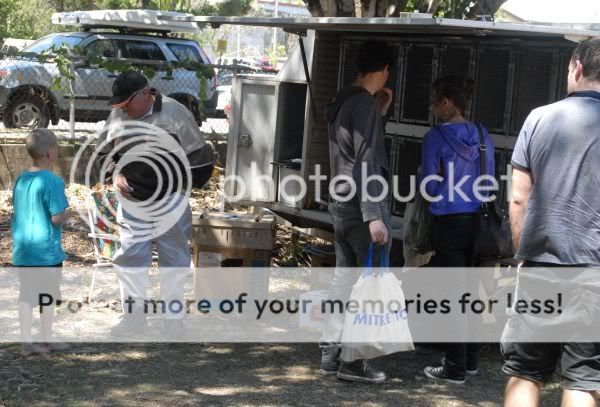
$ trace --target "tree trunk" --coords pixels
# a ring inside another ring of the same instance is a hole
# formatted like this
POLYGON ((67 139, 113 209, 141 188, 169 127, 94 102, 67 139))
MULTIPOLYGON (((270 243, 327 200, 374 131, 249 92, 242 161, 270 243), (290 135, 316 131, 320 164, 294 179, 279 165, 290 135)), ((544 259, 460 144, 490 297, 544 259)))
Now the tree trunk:
MULTIPOLYGON (((440 0, 429 0, 428 8, 427 9, 427 13, 434 14, 436 13, 440 5, 440 0)), ((454 5, 456 0, 450 0, 450 2, 454 5)))
MULTIPOLYGON (((377 17, 396 16, 405 11, 408 4, 408 0, 304 0, 308 9, 312 16, 320 17, 324 16, 331 17, 341 17, 345 16, 364 17, 377 17)), ((414 9, 422 13, 435 14, 443 10, 446 17, 459 19, 465 17, 470 19, 474 19, 479 15, 494 15, 500 7, 506 0, 447 0, 443 2, 440 0, 413 0, 414 9), (471 2, 475 3, 472 8, 468 8, 471 2)))
POLYGON ((474 19, 478 17, 476 16, 483 15, 489 15, 493 17, 498 10, 507 0, 478 0, 472 10, 471 8, 466 16, 470 19, 474 19))
POLYGON ((385 16, 386 12, 382 6, 388 3, 386 0, 355 0, 355 17, 368 17, 385 16), (382 10, 379 9, 382 8, 382 10))
POLYGON ((406 8, 408 3, 408 0, 392 0, 391 4, 391 8, 389 14, 390 17, 395 17, 399 16, 400 13, 405 11, 406 8))
POLYGON ((305 0, 305 3, 309 12, 311 13, 311 16, 320 17, 326 16, 324 15, 323 9, 319 0, 305 0))
POLYGON ((415 0, 414 2, 415 10, 417 10, 421 13, 427 13, 429 9, 430 3, 434 0, 415 0))

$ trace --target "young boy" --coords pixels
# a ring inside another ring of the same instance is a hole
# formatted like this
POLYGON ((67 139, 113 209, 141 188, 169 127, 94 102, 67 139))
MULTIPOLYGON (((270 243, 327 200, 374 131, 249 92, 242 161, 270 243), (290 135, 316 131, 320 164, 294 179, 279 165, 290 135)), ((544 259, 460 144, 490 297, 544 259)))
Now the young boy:
POLYGON ((14 211, 12 227, 13 243, 12 264, 19 268, 20 291, 19 296, 19 313, 22 347, 21 352, 24 357, 36 353, 46 353, 52 350, 66 350, 68 345, 51 341, 54 310, 46 306, 40 314, 42 336, 43 344, 33 343, 31 331, 32 323, 32 309, 39 305, 39 294, 51 294, 55 300, 60 299, 60 284, 62 262, 67 258, 61 246, 62 226, 67 219, 68 202, 64 190, 64 181, 50 170, 58 155, 58 142, 54 133, 46 129, 33 129, 26 139, 26 148, 33 161, 33 165, 19 176, 15 183, 12 196, 14 211))

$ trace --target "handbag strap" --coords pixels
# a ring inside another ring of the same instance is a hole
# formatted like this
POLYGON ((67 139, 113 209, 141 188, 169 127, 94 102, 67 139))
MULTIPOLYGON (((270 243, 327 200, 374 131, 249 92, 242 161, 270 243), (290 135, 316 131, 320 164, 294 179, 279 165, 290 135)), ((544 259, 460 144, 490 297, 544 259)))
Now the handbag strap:
MULTIPOLYGON (((479 158, 480 176, 487 175, 487 146, 485 142, 483 129, 480 123, 475 123, 478 134, 479 140, 479 158)), ((488 207, 487 203, 482 203, 482 207, 488 207)))
POLYGON ((485 144, 485 140, 483 134, 483 129, 479 123, 475 123, 478 132, 479 142, 479 150, 480 154, 479 158, 480 162, 480 175, 487 175, 486 164, 487 166, 487 145, 485 144))

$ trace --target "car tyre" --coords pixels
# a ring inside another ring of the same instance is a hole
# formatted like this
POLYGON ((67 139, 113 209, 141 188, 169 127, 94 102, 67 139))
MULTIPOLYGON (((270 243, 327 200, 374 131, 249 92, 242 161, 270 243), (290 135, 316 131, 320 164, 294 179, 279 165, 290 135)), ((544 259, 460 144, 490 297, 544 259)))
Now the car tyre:
POLYGON ((38 128, 47 128, 50 122, 49 104, 39 95, 24 94, 15 97, 10 100, 7 107, 4 111, 2 120, 6 128, 27 128, 31 129, 38 128))

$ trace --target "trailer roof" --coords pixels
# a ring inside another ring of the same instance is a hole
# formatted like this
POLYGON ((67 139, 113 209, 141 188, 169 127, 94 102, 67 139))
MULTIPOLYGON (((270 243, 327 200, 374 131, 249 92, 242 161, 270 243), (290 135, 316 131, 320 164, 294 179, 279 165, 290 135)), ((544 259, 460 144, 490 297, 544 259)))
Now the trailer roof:
POLYGON ((183 22, 194 22, 200 25, 207 24, 217 26, 223 24, 270 27, 278 27, 300 31, 308 29, 326 31, 332 31, 386 33, 417 33, 492 36, 502 36, 511 35, 543 37, 566 37, 576 40, 584 38, 600 36, 600 30, 592 30, 579 26, 556 26, 531 24, 434 18, 429 15, 414 13, 406 13, 400 17, 392 18, 319 17, 297 18, 248 17, 220 17, 198 16, 188 17, 162 16, 158 19, 183 22))

